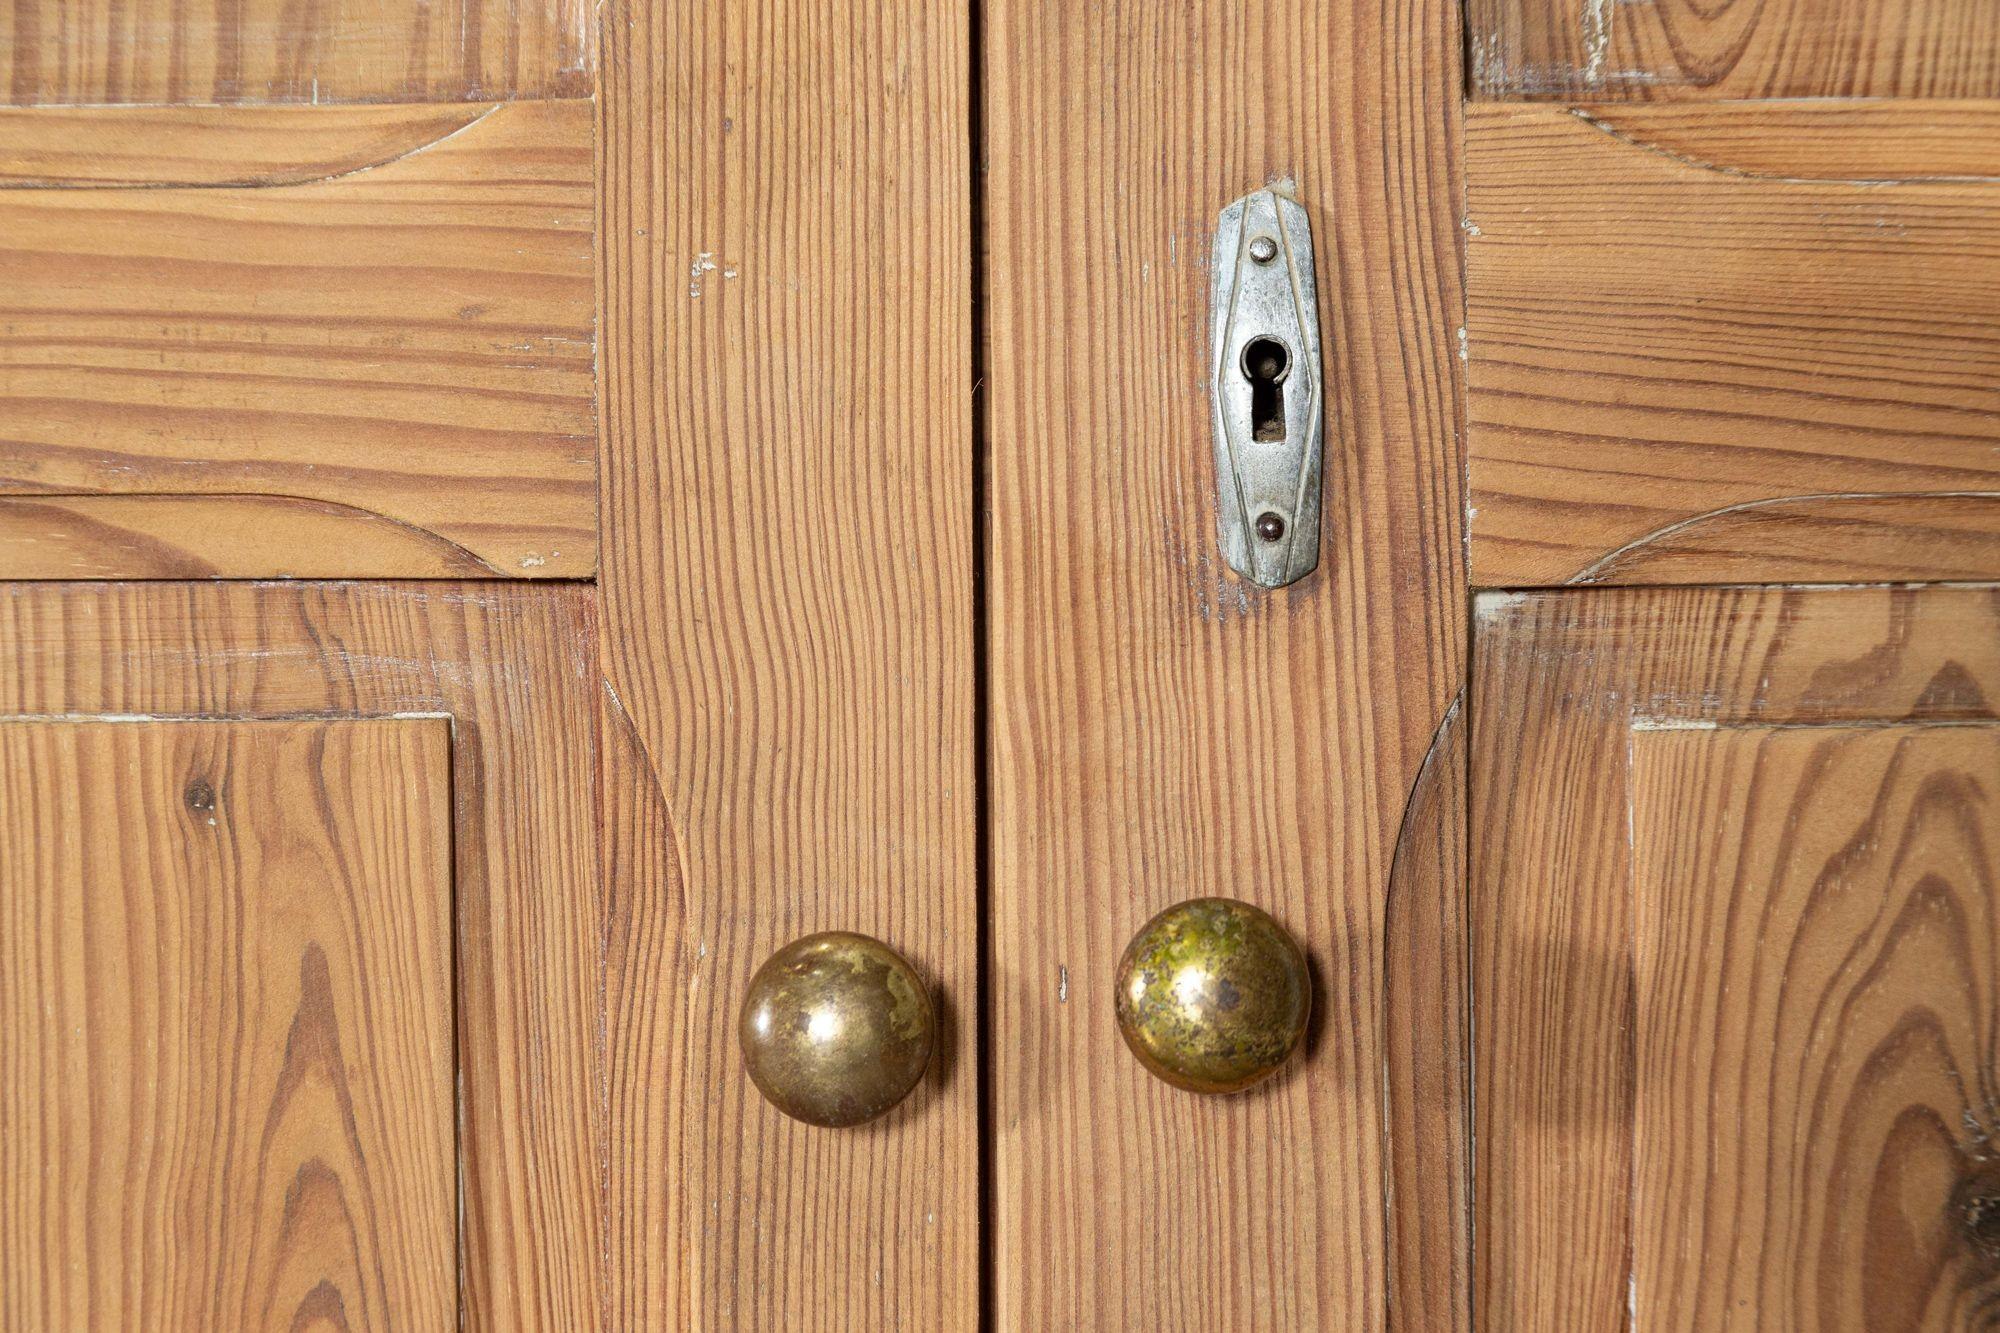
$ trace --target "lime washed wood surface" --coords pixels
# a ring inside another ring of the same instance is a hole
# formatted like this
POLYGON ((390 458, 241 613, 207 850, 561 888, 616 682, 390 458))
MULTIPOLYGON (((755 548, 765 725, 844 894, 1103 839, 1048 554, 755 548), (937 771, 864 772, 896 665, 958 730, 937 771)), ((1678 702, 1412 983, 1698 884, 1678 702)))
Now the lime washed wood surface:
MULTIPOLYGON (((988 432, 984 561, 989 605, 994 1318, 996 1328, 1371 1328, 1422 1309, 1448 1318, 1450 1290, 1418 1297, 1405 1285, 1454 1281, 1449 1248, 1416 1273, 1398 1267, 1388 1224, 1392 1116, 1414 1136, 1432 1132, 1387 1102, 1385 914, 1406 800, 1461 678, 1464 607, 1456 453, 1459 31, 1452 0, 1204 6, 999 2, 983 6, 988 432), (1240 194, 1289 177, 1314 226, 1329 395, 1323 548, 1318 571, 1295 587, 1265 593, 1230 577, 1217 551, 1206 378, 1209 244, 1218 212, 1240 194), (1276 1082, 1240 1097, 1204 1099, 1151 1079, 1121 1046, 1112 1017, 1112 972, 1133 931, 1169 903, 1207 893, 1247 898, 1270 911, 1304 944, 1316 972, 1316 1016, 1302 1056, 1276 1082)), ((1411 874, 1438 856, 1456 814, 1415 837, 1411 874)))
POLYGON ((2000 9, 1987 0, 1467 0, 1472 92, 1480 98, 1629 99, 1856 97, 1988 97, 2000 95, 2000 9))
POLYGON ((292 0, 0 0, 0 102, 14 105, 193 104, 467 101, 589 97, 595 68, 591 0, 327 0, 305 5, 292 0))
POLYGON ((1475 615, 1469 915, 1474 978, 1478 1323, 1505 1328, 1625 1328, 1635 1307, 1666 1328, 1805 1327, 1985 1328, 2000 1311, 2000 1159, 1992 1148, 2000 1110, 2000 724, 2000 592, 1992 588, 1620 589, 1481 594, 1475 615))
POLYGON ((456 1183, 452 1014, 450 730, 441 719, 236 722, 0 721, 0 1322, 10 1328, 447 1326, 456 1320, 456 1183))
POLYGON ((1468 114, 1466 240, 1472 582, 1491 587, 1566 583, 2000 578, 2000 300, 2000 101, 1849 106, 1794 103, 1669 108, 1473 106, 1468 114))
POLYGON ((593 320, 592 110, 588 102, 528 102, 469 107, 38 111, 3 113, 0 199, 0 578, 588 576, 595 568, 596 457, 593 320))
POLYGON ((611 1326, 973 1329, 980 1316, 973 727, 970 111, 968 10, 961 4, 782 3, 679 7, 610 0, 603 7, 600 145, 605 669, 616 704, 606 740, 607 864, 643 868, 608 921, 611 1326), (908 956, 941 1002, 941 1044, 925 1082, 881 1123, 836 1135, 785 1119, 746 1080, 735 1039, 735 1011, 753 968, 791 938, 831 927, 875 934, 908 956), (657 786, 674 823, 644 797, 657 786))
MULTIPOLYGON (((593 595, 587 588, 482 584, 4 584, 0 587, 0 718, 135 715, 159 718, 296 719, 446 717, 451 728, 450 801, 457 1060, 458 1298, 466 1327, 598 1327, 603 1293, 599 923, 596 730, 600 706, 593 595)), ((377 969, 367 979, 367 998, 384 1006, 408 1003, 420 981, 377 969)), ((59 815, 54 793, 7 801, 7 817, 47 828, 59 815)), ((258 970, 268 985, 296 984, 298 962, 258 970)), ((267 812, 258 831, 287 826, 267 812)), ((400 1132, 429 1133, 427 1122, 410 1122, 400 1132)), ((442 775, 426 797, 443 799, 442 775)))

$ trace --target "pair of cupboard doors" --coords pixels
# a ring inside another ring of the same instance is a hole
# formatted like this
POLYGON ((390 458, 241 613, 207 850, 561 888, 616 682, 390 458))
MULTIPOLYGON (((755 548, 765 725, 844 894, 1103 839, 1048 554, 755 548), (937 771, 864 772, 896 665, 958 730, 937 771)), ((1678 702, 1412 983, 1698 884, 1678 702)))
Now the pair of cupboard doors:
POLYGON ((1251 0, 1238 4, 546 0, 4 0, 0 49, 0 1326, 11 1329, 252 1327, 1961 1329, 2000 1319, 2000 100, 2000 13, 1983 0, 1251 0), (1209 413, 1210 242, 1226 203, 1282 180, 1313 226, 1326 403, 1320 558, 1313 574, 1272 591, 1230 573, 1219 549, 1209 413), (1176 1091, 1126 1055, 1112 1019, 1112 971, 1142 921, 1202 894, 1256 902, 1305 946, 1315 997, 1305 1045, 1275 1079, 1234 1098, 1176 1091), (843 1131, 786 1120, 745 1079, 735 1017, 752 970, 785 941, 826 928, 871 933, 910 958, 935 998, 939 1040, 923 1083, 884 1119, 843 1131))

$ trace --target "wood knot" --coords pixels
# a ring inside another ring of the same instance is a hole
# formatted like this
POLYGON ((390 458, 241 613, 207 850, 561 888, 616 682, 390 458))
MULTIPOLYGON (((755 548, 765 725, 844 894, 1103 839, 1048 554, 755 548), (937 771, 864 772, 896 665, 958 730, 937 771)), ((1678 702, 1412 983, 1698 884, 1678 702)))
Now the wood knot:
POLYGON ((2000 1266, 2000 1165, 1984 1167, 1963 1178, 1954 1191, 1951 1206, 1953 1220, 1959 1232, 1973 1251, 1987 1263, 2000 1266))
POLYGON ((197 777, 190 782, 184 791, 184 803, 191 812, 201 816, 209 816, 214 813, 216 802, 215 788, 206 779, 197 777))

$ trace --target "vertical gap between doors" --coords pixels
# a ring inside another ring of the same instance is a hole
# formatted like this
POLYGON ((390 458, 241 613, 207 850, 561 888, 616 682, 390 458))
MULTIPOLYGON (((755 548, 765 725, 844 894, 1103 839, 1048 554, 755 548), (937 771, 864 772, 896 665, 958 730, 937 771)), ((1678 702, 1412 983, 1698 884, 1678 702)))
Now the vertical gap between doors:
POLYGON ((968 0, 968 126, 971 178, 969 183, 971 440, 972 460, 972 614, 973 780, 976 956, 975 979, 977 1181, 978 1325, 987 1331, 995 1328, 995 1098, 994 1079, 992 893, 990 785, 991 706, 989 681, 990 635, 986 580, 990 394, 987 351, 986 156, 983 61, 985 40, 983 0, 968 0))

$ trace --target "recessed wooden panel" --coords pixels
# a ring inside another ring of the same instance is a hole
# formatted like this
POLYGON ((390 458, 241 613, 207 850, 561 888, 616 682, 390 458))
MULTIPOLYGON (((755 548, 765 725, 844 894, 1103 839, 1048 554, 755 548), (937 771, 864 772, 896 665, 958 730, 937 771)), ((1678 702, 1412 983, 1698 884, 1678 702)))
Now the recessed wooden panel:
POLYGON ((443 720, 266 722, 0 721, 0 1257, 0 1322, 12 1328, 155 1327, 450 1326, 457 1313, 450 736, 443 720))
POLYGON ((1472 87, 1477 96, 1501 98, 1579 98, 1974 97, 2000 95, 2000 11, 1987 0, 1467 0, 1472 87))
POLYGON ((1640 109, 1475 108, 1468 121, 1467 273, 1472 576, 1475 585, 1815 580, 1846 563, 1854 576, 1913 579, 2000 577, 2000 342, 1991 317, 2000 297, 2000 103, 1843 109, 1787 104, 1748 108, 1640 109))
POLYGON ((453 110, 327 111, 323 129, 293 134, 322 110, 57 112, 62 132, 30 133, 0 156, 0 172, 45 183, 68 178, 97 143, 112 150, 80 173, 93 188, 0 188, 0 496, 0 567, 0 578, 250 576, 583 576, 595 570, 595 444, 590 106, 584 102, 539 102, 453 110), (116 188, 194 180, 215 188, 116 188))
MULTIPOLYGON (((450 1091, 459 1137, 456 1279, 468 1328, 597 1328, 603 1293, 600 920, 596 817, 598 682, 593 594, 587 588, 449 583, 419 585, 0 583, 0 716, 135 715, 249 720, 444 714, 451 730, 450 778, 424 782, 426 800, 449 803, 456 989, 457 1086, 450 1091)), ((329 784, 328 808, 291 817, 339 823, 375 797, 358 771, 329 784)), ((2 818, 49 821, 48 806, 9 799, 2 818)), ((367 995, 404 994, 402 977, 370 969, 367 995)), ((163 1326, 209 1326, 200 1307, 163 1326)), ((271 984, 298 985, 296 956, 271 984)), ((189 795, 187 782, 169 792, 171 812, 189 795)), ((120 812, 119 846, 134 839, 120 812)), ((643 806, 643 791, 619 799, 643 806)))
POLYGON ((968 8, 946 0, 889 6, 798 0, 688 7, 610 0, 604 6, 600 189, 603 224, 606 665, 625 746, 606 773, 658 783, 679 834, 669 857, 658 818, 607 811, 613 864, 639 868, 611 925, 611 1323, 617 1326, 970 1329, 979 1322, 978 913, 975 905, 971 151, 968 8), (940 1044, 926 1079, 884 1122, 833 1134, 787 1120, 748 1083, 736 1041, 736 1010, 753 969, 792 937, 834 927, 878 935, 913 961, 940 1003, 940 1044))
POLYGON ((2000 726, 1937 725, 1638 730, 1631 737, 1634 1010, 1634 1295, 1647 1326, 1666 1328, 1973 1328, 2000 1316, 2000 1252, 1982 1210, 2000 1207, 2000 1166, 1988 1146, 2000 1115, 2000 726))
POLYGON ((1456 521, 1458 28, 1456 3, 1056 4, 1002 0, 983 7, 988 240, 986 534, 990 740, 994 1321, 997 1328, 1377 1328, 1392 1318, 1454 1318, 1451 1172, 1391 1168, 1389 1142, 1445 1144, 1452 1133, 1433 1111, 1398 1101, 1447 1089, 1451 1072, 1383 1038, 1391 1016, 1443 1045, 1433 994, 1414 1007, 1405 962, 1447 991, 1435 872, 1457 829, 1448 778, 1409 833, 1397 979, 1386 978, 1389 884, 1408 797, 1460 679, 1463 596, 1456 521), (1219 210, 1245 192, 1289 176, 1312 224, 1329 395, 1320 567, 1299 585, 1268 593, 1231 577, 1217 548, 1208 390, 1209 247, 1219 210), (1112 1018, 1113 973, 1129 937, 1157 910, 1204 893, 1246 898, 1269 910, 1304 944, 1316 972, 1316 1023, 1294 1068, 1242 1097, 1206 1099, 1154 1080, 1125 1051, 1112 1018), (1390 1178, 1440 1211, 1390 1234, 1390 1178))
POLYGON ((1990 1222, 2000 1189, 1989 1144, 1996 1125, 2000 802, 2000 589, 1606 589, 1480 596, 1475 618, 1468 909, 1473 983, 1476 1322, 1501 1328, 1718 1327, 1977 1327, 2000 1311, 2000 1261, 1990 1222))
POLYGON ((0 4, 0 101, 17 105, 70 104, 451 101, 590 96, 594 63, 594 31, 589 0, 334 0, 304 5, 288 0, 7 0, 0 4))

